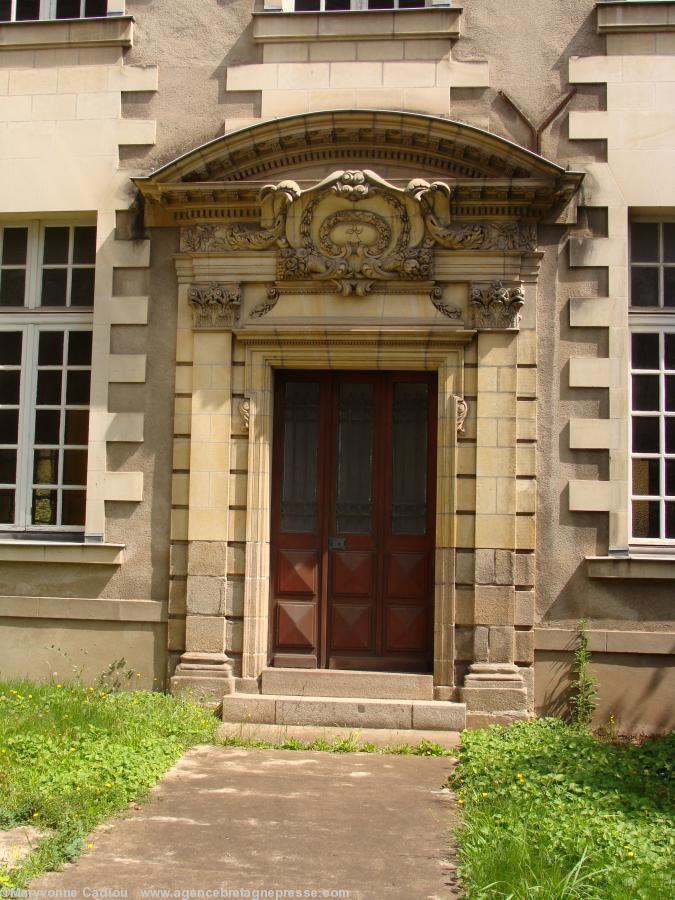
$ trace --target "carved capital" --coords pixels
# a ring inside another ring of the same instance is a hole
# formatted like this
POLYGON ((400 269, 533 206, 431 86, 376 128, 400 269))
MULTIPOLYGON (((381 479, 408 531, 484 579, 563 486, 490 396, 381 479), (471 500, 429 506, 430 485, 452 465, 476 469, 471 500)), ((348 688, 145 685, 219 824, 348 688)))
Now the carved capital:
POLYGON ((470 294, 470 304, 473 310, 475 328, 482 330, 518 330, 520 321, 520 311, 526 300, 521 286, 505 287, 500 280, 487 285, 473 285, 470 294))
POLYGON ((238 284, 227 284, 213 283, 206 286, 194 285, 189 288, 188 295, 188 302, 192 310, 193 318, 193 327, 198 328, 231 328, 238 322, 241 303, 240 288, 238 284))

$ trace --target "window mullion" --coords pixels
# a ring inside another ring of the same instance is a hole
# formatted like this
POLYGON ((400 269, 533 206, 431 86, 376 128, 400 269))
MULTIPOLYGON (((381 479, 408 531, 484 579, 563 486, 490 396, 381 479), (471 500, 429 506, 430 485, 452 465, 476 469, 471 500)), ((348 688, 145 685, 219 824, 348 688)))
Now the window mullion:
POLYGON ((32 476, 33 460, 32 447, 33 443, 35 402, 37 385, 37 340, 38 330, 36 325, 27 325, 23 330, 22 376, 21 381, 21 407, 19 429, 19 441, 17 459, 17 526, 24 531, 29 527, 31 520, 32 476))

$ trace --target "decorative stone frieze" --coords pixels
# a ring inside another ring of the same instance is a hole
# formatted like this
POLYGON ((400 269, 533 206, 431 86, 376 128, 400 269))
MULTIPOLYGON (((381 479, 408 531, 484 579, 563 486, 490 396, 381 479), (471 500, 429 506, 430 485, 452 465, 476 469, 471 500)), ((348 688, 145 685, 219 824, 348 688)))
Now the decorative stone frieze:
POLYGON ((473 310, 475 327, 480 330, 518 330, 520 321, 520 311, 526 300, 521 286, 505 287, 500 280, 487 286, 473 285, 471 289, 469 302, 473 310))
POLYGON ((188 302, 191 308, 193 317, 193 324, 195 328, 226 328, 233 327, 238 322, 241 303, 241 296, 239 284, 225 284, 213 283, 206 286, 194 285, 189 288, 188 295, 188 302))
POLYGON ((440 247, 453 250, 512 251, 534 251, 537 246, 537 225, 517 223, 475 223, 455 224, 444 226, 429 215, 425 220, 429 234, 440 247))

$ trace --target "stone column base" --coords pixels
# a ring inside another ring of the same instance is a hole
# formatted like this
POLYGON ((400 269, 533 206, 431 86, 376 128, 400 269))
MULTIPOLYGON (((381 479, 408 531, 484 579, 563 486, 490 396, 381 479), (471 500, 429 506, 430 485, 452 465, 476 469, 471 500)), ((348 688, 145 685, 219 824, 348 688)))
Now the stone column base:
POLYGON ((517 666, 506 663, 473 663, 466 677, 464 686, 460 691, 460 698, 467 706, 467 727, 484 727, 491 724, 508 722, 529 718, 527 692, 523 678, 517 666))
POLYGON ((196 702, 211 704, 221 702, 223 696, 234 692, 235 684, 231 663, 225 653, 209 653, 187 652, 182 655, 181 660, 171 680, 171 693, 175 695, 191 695, 196 702))

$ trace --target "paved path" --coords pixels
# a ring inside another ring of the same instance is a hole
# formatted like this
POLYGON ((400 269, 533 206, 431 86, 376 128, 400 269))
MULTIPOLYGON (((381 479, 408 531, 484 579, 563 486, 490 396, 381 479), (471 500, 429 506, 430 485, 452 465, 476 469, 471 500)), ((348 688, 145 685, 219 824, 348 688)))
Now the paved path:
POLYGON ((131 898, 154 896, 143 891, 149 888, 165 890, 154 897, 210 897, 342 897, 351 900, 438 900, 455 897, 449 831, 454 819, 451 795, 444 787, 451 765, 451 759, 367 754, 340 754, 213 747, 198 747, 188 752, 157 786, 149 803, 123 819, 99 828, 90 839, 95 846, 61 872, 46 875, 31 884, 32 889, 77 891, 76 897, 131 898))

